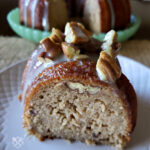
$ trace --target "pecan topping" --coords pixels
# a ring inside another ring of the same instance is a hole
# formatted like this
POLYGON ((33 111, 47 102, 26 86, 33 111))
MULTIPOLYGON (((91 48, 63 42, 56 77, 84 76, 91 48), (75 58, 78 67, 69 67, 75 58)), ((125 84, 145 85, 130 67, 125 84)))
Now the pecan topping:
POLYGON ((121 70, 119 66, 113 58, 105 52, 103 50, 100 54, 100 58, 98 60, 96 68, 99 76, 101 80, 113 82, 121 76, 121 70))
POLYGON ((49 38, 48 37, 46 38, 39 43, 44 47, 46 53, 47 52, 48 52, 50 56, 50 57, 54 58, 58 56, 62 51, 61 46, 59 44, 55 43, 49 38))
POLYGON ((117 53, 120 46, 120 45, 117 40, 117 33, 113 30, 111 30, 111 31, 107 33, 103 41, 104 41, 101 47, 102 49, 103 50, 108 54, 113 57, 117 57, 115 56, 119 53, 117 53))
POLYGON ((41 61, 43 63, 53 63, 54 61, 52 57, 50 57, 49 53, 45 52, 43 52, 39 55, 38 60, 41 61))
POLYGON ((85 28, 81 23, 71 22, 69 23, 67 23, 65 29, 65 37, 66 35, 65 40, 67 43, 79 44, 88 42, 90 37, 92 36, 92 33, 85 29, 85 28))
POLYGON ((80 55, 75 55, 74 58, 75 60, 88 59, 90 57, 88 55, 82 54, 78 54, 80 55))
POLYGON ((62 41, 63 43, 64 39, 64 34, 58 29, 52 28, 52 32, 49 38, 51 39, 53 43, 61 44, 62 41))
POLYGON ((116 32, 112 30, 113 31, 108 32, 105 37, 104 40, 104 42, 102 46, 103 51, 100 52, 100 56, 97 62, 96 68, 98 75, 101 80, 106 81, 115 82, 117 78, 118 79, 121 75, 121 69, 118 63, 115 58, 117 54, 116 51, 118 47, 115 47, 114 49, 114 45, 118 45, 117 40, 117 36, 116 32))
POLYGON ((62 45, 62 49, 65 55, 68 59, 72 59, 74 56, 79 54, 80 52, 81 51, 74 46, 74 45, 66 43, 67 42, 63 42, 62 45))
POLYGON ((81 59, 85 59, 89 57, 86 55, 80 54, 80 50, 75 46, 73 44, 69 44, 65 42, 63 42, 62 45, 62 49, 65 55, 68 59, 75 59, 76 60, 81 59))

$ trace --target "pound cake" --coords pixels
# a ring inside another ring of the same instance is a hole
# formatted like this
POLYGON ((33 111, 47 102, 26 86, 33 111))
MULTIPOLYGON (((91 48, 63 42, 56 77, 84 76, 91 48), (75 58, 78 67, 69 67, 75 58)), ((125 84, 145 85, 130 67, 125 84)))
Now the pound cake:
POLYGON ((130 136, 136 124, 137 106, 136 94, 132 86, 126 77, 122 72, 118 61, 116 57, 120 46, 117 41, 117 36, 116 31, 112 30, 106 34, 104 41, 102 43, 92 38, 90 33, 82 24, 74 22, 68 22, 65 27, 65 31, 63 34, 60 30, 53 28, 50 36, 42 40, 38 49, 34 51, 31 57, 28 61, 24 71, 21 88, 22 92, 20 98, 24 104, 23 124, 28 133, 35 136, 41 140, 48 139, 63 138, 71 141, 78 140, 90 144, 103 144, 115 146, 118 149, 122 149, 130 139, 130 136))
POLYGON ((62 30, 64 27, 67 21, 72 20, 77 20, 83 23, 94 33, 107 32, 111 29, 113 29, 117 30, 126 28, 129 25, 130 21, 130 5, 129 0, 19 0, 19 4, 20 20, 21 24, 23 24, 30 27, 47 31, 52 29, 53 27, 58 28, 62 30))

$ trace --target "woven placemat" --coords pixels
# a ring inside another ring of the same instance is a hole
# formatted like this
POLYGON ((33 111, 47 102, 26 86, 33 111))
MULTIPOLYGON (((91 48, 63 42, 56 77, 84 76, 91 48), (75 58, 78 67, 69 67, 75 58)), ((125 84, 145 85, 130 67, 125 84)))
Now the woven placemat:
POLYGON ((35 49, 36 45, 26 40, 16 37, 4 37, 0 36, 0 69, 4 69, 2 68, 6 67, 11 64, 16 62, 29 56, 30 54, 31 56, 32 51, 35 49))
POLYGON ((130 40, 132 41, 128 41, 122 44, 122 49, 121 47, 120 53, 121 55, 126 56, 135 60, 149 67, 150 67, 150 41, 146 40, 130 40))
MULTIPOLYGON (((20 60, 30 56, 32 52, 32 51, 38 46, 26 40, 16 37, 0 37, 0 69, 7 67, 7 66, 20 60)), ((121 47, 120 53, 121 55, 129 57, 144 64, 149 67, 150 67, 150 41, 146 40, 130 40, 132 41, 128 41, 122 44, 122 49, 121 47)))

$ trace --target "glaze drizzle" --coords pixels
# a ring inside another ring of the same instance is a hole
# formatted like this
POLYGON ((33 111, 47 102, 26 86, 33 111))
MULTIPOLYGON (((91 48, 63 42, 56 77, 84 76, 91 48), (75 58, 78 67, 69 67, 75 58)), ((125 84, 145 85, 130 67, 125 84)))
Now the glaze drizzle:
POLYGON ((34 0, 32 4, 31 12, 32 10, 31 16, 32 28, 36 27, 35 26, 35 20, 36 14, 35 16, 36 11, 36 7, 38 3, 39 0, 34 0))
POLYGON ((49 3, 45 0, 44 3, 44 12, 42 21, 42 25, 45 31, 48 31, 49 29, 49 25, 50 27, 48 19, 48 15, 49 3))
POLYGON ((27 25, 27 10, 29 3, 30 0, 25 0, 24 9, 23 15, 24 19, 24 23, 26 27, 27 25))

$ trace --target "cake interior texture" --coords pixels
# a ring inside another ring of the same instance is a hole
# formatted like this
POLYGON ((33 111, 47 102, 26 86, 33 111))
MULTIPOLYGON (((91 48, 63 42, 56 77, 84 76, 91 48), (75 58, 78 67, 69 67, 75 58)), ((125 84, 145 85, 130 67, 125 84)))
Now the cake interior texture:
POLYGON ((124 146, 125 143, 129 140, 128 131, 128 125, 129 123, 127 117, 127 111, 123 110, 123 105, 121 100, 114 92, 111 88, 102 86, 100 85, 95 87, 84 83, 78 82, 74 82, 67 80, 63 80, 49 84, 44 84, 38 88, 37 92, 33 96, 30 105, 26 105, 24 117, 24 125, 28 132, 35 135, 42 140, 46 138, 51 138, 49 139, 58 138, 62 138, 70 140, 79 140, 88 144, 105 144, 114 145, 119 148, 124 146))

